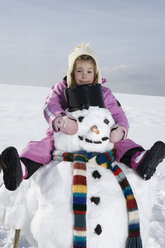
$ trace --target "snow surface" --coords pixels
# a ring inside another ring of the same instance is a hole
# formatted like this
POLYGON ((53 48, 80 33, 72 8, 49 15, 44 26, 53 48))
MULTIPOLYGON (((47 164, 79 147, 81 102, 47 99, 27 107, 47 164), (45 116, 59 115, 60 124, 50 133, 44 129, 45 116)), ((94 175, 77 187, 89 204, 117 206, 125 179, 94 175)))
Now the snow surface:
MULTIPOLYGON (((29 140, 38 140, 42 138, 47 127, 43 117, 42 112, 44 101, 49 91, 47 88, 14 86, 8 85, 0 85, 0 112, 1 118, 0 127, 0 151, 10 145, 17 147, 19 152, 24 148, 29 140)), ((21 187, 15 192, 10 192, 6 193, 2 186, 1 195, 6 201, 4 205, 10 203, 7 209, 3 208, 3 204, 0 205, 0 219, 2 223, 5 223, 8 228, 19 228, 23 223, 27 222, 26 238, 22 233, 19 246, 26 248, 35 247, 35 242, 39 236, 43 243, 48 233, 53 237, 54 233, 50 228, 49 232, 39 227, 42 222, 43 216, 47 217, 47 224, 51 227, 53 221, 48 214, 52 211, 51 204, 47 201, 51 187, 52 177, 48 172, 48 178, 43 178, 46 172, 42 170, 34 175, 34 180, 29 180, 23 183, 25 187, 21 187), (29 207, 35 216, 30 230, 27 230, 32 217, 28 211, 29 207), (37 206, 37 195, 41 196, 42 209, 37 206), (7 218, 3 221, 3 211, 8 211, 7 218), (39 187, 44 179, 46 187, 39 187), (27 201, 30 206, 19 204, 27 201), (31 239, 31 231, 34 233, 34 240, 31 239), (13 217, 13 211, 16 211, 15 220, 13 217), (21 190, 26 189, 26 194, 21 190), (32 243, 27 243, 27 239, 32 243), (29 189, 33 186, 33 190, 29 189), (9 196, 10 201, 7 200, 9 196), (19 190, 21 194, 18 194, 19 190)), ((165 142, 164 127, 165 129, 165 115, 164 111, 165 101, 165 97, 159 97, 119 94, 115 94, 118 99, 121 103, 127 115, 131 127, 128 137, 143 145, 147 150, 156 140, 161 140, 165 142)), ((150 232, 148 242, 144 248, 161 248, 165 247, 165 172, 164 168, 165 162, 162 162, 157 170, 156 174, 150 183, 153 182, 151 185, 151 197, 153 189, 153 199, 156 192, 156 197, 152 211, 150 222, 150 232), (158 180, 157 186, 154 184, 158 180)), ((12 246, 14 233, 13 230, 8 231, 3 225, 0 229, 0 247, 8 248, 12 246)), ((52 169, 50 165, 42 169, 49 171, 52 169)), ((143 229, 147 231, 148 229, 147 222, 143 229)), ((145 194, 146 200, 146 208, 148 206, 148 200, 145 194)), ((141 201, 145 201, 144 196, 141 201)), ((47 243, 47 247, 52 248, 47 243)), ((2 183, 2 175, 0 181, 2 183)), ((132 172, 128 171, 128 174, 132 172)), ((147 208, 145 210, 147 213, 147 208)))

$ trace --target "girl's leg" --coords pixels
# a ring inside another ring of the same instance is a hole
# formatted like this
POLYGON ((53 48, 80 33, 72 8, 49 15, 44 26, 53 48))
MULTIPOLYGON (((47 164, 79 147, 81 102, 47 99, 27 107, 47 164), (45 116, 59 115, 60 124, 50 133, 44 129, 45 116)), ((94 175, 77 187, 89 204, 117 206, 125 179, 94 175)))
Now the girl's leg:
POLYGON ((38 163, 45 164, 49 163, 51 159, 51 152, 54 148, 54 132, 52 129, 48 129, 46 135, 46 137, 39 141, 30 141, 25 149, 21 152, 20 156, 21 160, 22 158, 26 158, 36 162, 38 163))
POLYGON ((13 147, 9 147, 4 150, 1 155, 1 166, 3 170, 3 175, 5 187, 10 190, 15 190, 20 184, 22 180, 23 179, 27 179, 33 175, 38 169, 46 163, 49 163, 51 159, 51 152, 54 148, 54 136, 52 131, 50 130, 47 131, 47 136, 43 139, 40 141, 33 141, 29 142, 28 146, 24 149, 20 156, 18 154, 17 150, 13 147))
POLYGON ((27 146, 22 152, 20 155, 20 159, 26 167, 28 173, 25 179, 27 179, 33 175, 39 168, 45 164, 49 163, 51 159, 51 151, 54 150, 54 132, 52 129, 48 129, 46 134, 47 136, 41 140, 39 141, 30 141, 27 146))
POLYGON ((132 140, 127 139, 116 143, 115 146, 117 154, 117 161, 119 161, 134 169, 142 178, 146 180, 150 179, 156 170, 156 168, 161 161, 165 158, 165 143, 164 143, 160 141, 156 142, 149 150, 146 150, 141 146, 132 141, 132 140))
POLYGON ((124 139, 126 140, 122 140, 114 144, 114 148, 116 149, 116 154, 117 158, 116 158, 118 162, 121 161, 122 163, 121 159, 124 159, 124 163, 128 166, 131 167, 131 158, 133 154, 139 151, 144 151, 144 148, 141 146, 137 144, 133 141, 129 139, 124 139))

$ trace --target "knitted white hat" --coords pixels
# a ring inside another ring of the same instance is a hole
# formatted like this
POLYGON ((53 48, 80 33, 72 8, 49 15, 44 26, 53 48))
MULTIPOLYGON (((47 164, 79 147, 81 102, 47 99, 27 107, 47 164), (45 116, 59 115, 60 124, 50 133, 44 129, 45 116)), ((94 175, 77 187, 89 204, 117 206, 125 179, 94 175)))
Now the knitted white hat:
POLYGON ((89 46, 89 44, 85 44, 83 43, 79 46, 75 47, 75 50, 74 48, 69 56, 68 61, 68 63, 69 67, 67 75, 67 83, 69 88, 71 85, 71 73, 72 73, 75 61, 79 56, 84 55, 88 55, 92 57, 95 61, 96 65, 96 73, 98 76, 98 82, 96 83, 101 83, 102 79, 101 77, 101 73, 99 68, 96 54, 91 49, 89 46))

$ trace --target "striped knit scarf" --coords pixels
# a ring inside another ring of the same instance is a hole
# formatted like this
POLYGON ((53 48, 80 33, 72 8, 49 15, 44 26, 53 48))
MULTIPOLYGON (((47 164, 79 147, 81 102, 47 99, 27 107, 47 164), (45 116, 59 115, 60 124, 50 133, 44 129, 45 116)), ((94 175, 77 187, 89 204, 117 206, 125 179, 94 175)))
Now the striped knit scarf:
MULTIPOLYGON (((96 153, 88 153, 84 151, 80 151, 76 153, 61 153, 56 150, 53 154, 53 159, 68 161, 73 161, 73 200, 74 222, 74 229, 73 248, 86 248, 86 228, 87 192, 86 167, 86 162, 90 159, 96 155, 96 153)), ((142 243, 140 235, 140 229, 138 209, 137 203, 130 185, 124 173, 120 167, 116 164, 113 150, 105 153, 97 153, 96 160, 97 164, 103 167, 112 171, 118 182, 121 188, 123 193, 126 200, 127 209, 128 213, 128 237, 126 243, 126 248, 142 248, 142 243)))

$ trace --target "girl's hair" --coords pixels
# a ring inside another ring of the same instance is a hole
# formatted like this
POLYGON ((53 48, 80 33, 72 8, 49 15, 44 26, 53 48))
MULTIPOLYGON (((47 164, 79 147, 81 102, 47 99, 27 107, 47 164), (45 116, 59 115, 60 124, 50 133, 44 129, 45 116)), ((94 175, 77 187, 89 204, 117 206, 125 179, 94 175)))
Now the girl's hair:
POLYGON ((73 87, 77 85, 75 81, 74 71, 77 64, 82 61, 89 62, 91 62, 94 66, 94 82, 92 83, 96 84, 98 80, 98 74, 96 72, 96 63, 94 59, 89 55, 82 55, 78 57, 75 61, 71 75, 71 87, 73 87))

